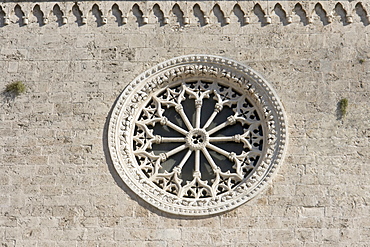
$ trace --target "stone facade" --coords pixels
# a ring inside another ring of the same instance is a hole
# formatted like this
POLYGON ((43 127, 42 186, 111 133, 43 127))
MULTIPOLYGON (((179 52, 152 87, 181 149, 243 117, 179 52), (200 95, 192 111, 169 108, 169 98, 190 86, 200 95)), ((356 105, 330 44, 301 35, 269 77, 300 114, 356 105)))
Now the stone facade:
POLYGON ((67 2, 10 2, 0 3, 0 68, 0 87, 2 92, 10 82, 22 81, 26 86, 28 91, 15 97, 6 93, 1 94, 0 122, 0 243, 5 246, 207 246, 367 246, 370 241, 370 174, 369 157, 370 120, 369 85, 370 79, 369 6, 358 1, 284 1, 226 2, 157 2, 105 2, 67 2), (163 213, 144 202, 128 189, 116 172, 109 157, 107 135, 110 112, 117 98, 127 84, 145 70, 165 60, 188 54, 206 54, 227 57, 249 66, 263 75, 275 89, 284 106, 288 121, 289 143, 284 162, 270 185, 252 200, 229 212, 207 217, 189 218, 163 213), (347 115, 341 117, 339 101, 348 98, 347 115))

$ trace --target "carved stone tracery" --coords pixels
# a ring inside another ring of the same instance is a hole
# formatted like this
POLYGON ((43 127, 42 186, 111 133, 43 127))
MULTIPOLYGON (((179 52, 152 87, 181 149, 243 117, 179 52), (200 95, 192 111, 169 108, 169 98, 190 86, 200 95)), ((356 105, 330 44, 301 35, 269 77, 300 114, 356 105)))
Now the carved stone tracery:
POLYGON ((238 206, 251 198, 266 182, 281 161, 284 151, 286 135, 286 125, 281 105, 275 94, 264 80, 249 68, 234 61, 219 57, 198 55, 180 57, 167 61, 144 73, 131 83, 121 95, 113 111, 109 129, 109 141, 110 151, 115 168, 130 188, 148 202, 158 208, 167 212, 184 215, 202 215, 218 213, 238 206))

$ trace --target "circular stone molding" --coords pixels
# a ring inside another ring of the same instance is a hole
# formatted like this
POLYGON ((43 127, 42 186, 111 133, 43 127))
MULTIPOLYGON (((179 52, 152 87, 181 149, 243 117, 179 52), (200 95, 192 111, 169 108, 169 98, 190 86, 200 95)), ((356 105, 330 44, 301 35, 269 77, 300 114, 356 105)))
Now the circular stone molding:
POLYGON ((247 66, 223 57, 204 55, 189 55, 175 58, 159 64, 143 73, 128 85, 117 100, 110 119, 108 136, 109 150, 115 169, 130 189, 151 205, 166 212, 179 215, 198 216, 214 214, 230 210, 253 198, 270 179, 276 171, 283 159, 287 137, 285 114, 281 104, 274 90, 260 75, 247 66))

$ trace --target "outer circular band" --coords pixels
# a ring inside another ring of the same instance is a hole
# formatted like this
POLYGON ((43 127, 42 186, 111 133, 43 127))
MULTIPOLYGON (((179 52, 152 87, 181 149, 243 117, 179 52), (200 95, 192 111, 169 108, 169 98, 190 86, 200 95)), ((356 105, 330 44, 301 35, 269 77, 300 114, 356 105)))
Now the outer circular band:
POLYGON ((174 58, 159 64, 141 74, 126 87, 119 97, 113 109, 109 124, 108 137, 109 151, 115 168, 122 179, 130 189, 148 203, 159 209, 168 213, 181 215, 196 216, 215 214, 230 210, 237 207, 254 197, 270 179, 282 162, 287 144, 287 127, 285 114, 281 103, 276 93, 268 82, 249 67, 230 59, 208 55, 190 55, 174 58), (135 125, 135 117, 144 103, 152 93, 162 89, 177 81, 185 80, 192 77, 197 78, 207 78, 220 80, 226 85, 232 85, 240 89, 252 99, 255 106, 259 108, 259 112, 263 113, 262 120, 266 126, 266 149, 257 168, 232 190, 209 198, 187 198, 176 196, 161 189, 147 178, 139 168, 133 152, 132 141, 133 129, 135 125))

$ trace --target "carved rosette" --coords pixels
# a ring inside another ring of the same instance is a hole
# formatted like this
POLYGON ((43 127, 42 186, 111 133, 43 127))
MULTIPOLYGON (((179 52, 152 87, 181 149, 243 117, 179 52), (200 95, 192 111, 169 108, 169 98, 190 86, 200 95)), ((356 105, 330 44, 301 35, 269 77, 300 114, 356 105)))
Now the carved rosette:
POLYGON ((113 109, 109 125, 108 141, 110 153, 115 169, 129 188, 147 202, 159 209, 172 214, 195 216, 214 214, 230 210, 253 198, 270 179, 277 169, 283 158, 287 139, 286 120, 282 106, 274 90, 261 76, 250 68, 235 61, 221 57, 204 55, 190 55, 175 58, 159 64, 140 75, 124 89, 113 109))

